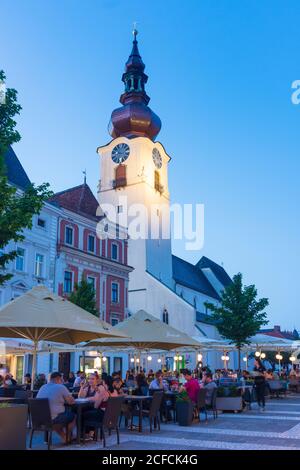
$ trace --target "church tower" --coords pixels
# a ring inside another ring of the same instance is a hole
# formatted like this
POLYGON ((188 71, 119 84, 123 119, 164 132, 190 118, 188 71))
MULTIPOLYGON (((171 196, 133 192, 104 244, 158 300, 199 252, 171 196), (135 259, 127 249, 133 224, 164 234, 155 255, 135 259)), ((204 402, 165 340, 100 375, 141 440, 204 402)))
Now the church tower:
POLYGON ((171 244, 170 233, 170 210, 168 182, 168 166, 170 159, 163 146, 156 139, 161 127, 161 120, 148 106, 150 99, 145 90, 148 77, 144 72, 145 66, 138 50, 137 31, 133 30, 134 36, 132 50, 126 64, 122 78, 125 88, 120 98, 121 106, 112 112, 109 128, 109 132, 113 139, 108 144, 97 149, 100 159, 101 178, 99 184, 99 204, 105 213, 108 204, 114 207, 117 222, 121 225, 127 224, 129 229, 128 252, 128 264, 134 267, 134 271, 130 275, 129 295, 131 309, 146 308, 147 284, 147 276, 151 275, 167 286, 173 289, 171 244), (144 223, 139 235, 135 236, 133 228, 141 228, 139 222, 142 218, 144 223))

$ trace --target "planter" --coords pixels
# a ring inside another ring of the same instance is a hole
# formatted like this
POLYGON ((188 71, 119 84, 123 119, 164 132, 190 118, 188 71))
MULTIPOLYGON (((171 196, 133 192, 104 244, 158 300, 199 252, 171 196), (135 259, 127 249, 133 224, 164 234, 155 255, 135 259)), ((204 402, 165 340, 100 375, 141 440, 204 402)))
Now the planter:
POLYGON ((189 401, 178 401, 176 404, 176 409, 177 421, 180 426, 188 426, 192 424, 193 416, 193 403, 189 401))
POLYGON ((216 400, 216 406, 217 410, 224 411, 241 411, 243 408, 242 397, 240 396, 236 396, 238 397, 217 397, 216 400))
POLYGON ((25 450, 26 448, 27 417, 28 413, 28 409, 27 405, 9 405, 6 407, 0 407, 0 450, 25 450))

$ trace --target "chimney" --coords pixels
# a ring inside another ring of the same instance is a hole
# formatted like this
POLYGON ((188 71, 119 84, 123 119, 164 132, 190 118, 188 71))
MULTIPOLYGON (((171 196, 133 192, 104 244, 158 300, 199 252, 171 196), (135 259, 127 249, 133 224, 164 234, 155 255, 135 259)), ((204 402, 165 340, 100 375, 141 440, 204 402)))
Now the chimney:
POLYGON ((274 325, 274 331, 279 332, 281 331, 280 325, 274 325))

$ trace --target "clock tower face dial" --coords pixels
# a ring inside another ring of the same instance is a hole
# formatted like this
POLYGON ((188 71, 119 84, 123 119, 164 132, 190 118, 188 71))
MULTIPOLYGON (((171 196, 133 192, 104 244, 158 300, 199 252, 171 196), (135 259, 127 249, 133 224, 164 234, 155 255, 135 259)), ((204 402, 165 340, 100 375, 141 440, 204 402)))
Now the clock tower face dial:
POLYGON ((127 160, 127 157, 128 159, 130 153, 130 149, 128 145, 125 143, 120 143, 113 148, 112 152, 111 157, 114 163, 120 164, 127 160))
POLYGON ((160 153, 158 149, 156 148, 154 148, 152 152, 152 155, 153 161, 157 169, 160 169, 162 166, 162 158, 160 153))

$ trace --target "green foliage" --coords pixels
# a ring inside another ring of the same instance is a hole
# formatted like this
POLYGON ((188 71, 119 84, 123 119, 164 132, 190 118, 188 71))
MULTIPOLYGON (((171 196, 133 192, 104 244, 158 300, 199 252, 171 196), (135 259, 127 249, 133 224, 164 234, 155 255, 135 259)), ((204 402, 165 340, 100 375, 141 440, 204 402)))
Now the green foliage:
POLYGON ((239 349, 246 344, 249 344, 249 338, 257 333, 262 326, 268 323, 266 319, 266 314, 263 310, 267 307, 269 303, 267 298, 256 299, 257 295, 257 291, 254 285, 247 286, 243 286, 242 281, 242 274, 239 273, 233 277, 233 282, 224 289, 221 293, 220 307, 210 303, 205 303, 206 307, 212 311, 212 318, 215 320, 218 330, 223 337, 229 339, 231 343, 234 343, 239 349))
MULTIPOLYGON (((19 115, 22 108, 17 102, 17 91, 11 88, 7 88, 5 95, 5 102, 0 104, 0 157, 3 158, 6 151, 8 147, 14 143, 18 142, 21 138, 19 132, 15 129, 16 125, 14 118, 14 116, 19 115)), ((6 77, 4 71, 0 69, 0 82, 5 83, 6 77)))
POLYGON ((237 386, 233 385, 231 386, 219 386, 217 389, 217 397, 237 397, 241 395, 241 391, 237 386))
MULTIPOLYGON (((10 145, 20 140, 20 135, 16 129, 16 121, 13 119, 15 115, 20 113, 21 107, 17 102, 17 94, 16 90, 7 88, 4 103, 0 103, 0 286, 13 276, 5 271, 7 263, 15 259, 17 254, 15 250, 5 254, 1 252, 10 241, 18 242, 24 240, 23 230, 32 228, 32 216, 39 213, 45 200, 52 195, 47 182, 39 186, 30 185, 25 192, 18 191, 17 189, 9 184, 5 173, 4 156, 10 145)), ((0 81, 5 81, 5 75, 3 71, 0 71, 0 81)))
POLYGON ((79 306, 85 310, 96 316, 100 316, 96 306, 95 290, 91 283, 84 279, 82 279, 80 283, 75 285, 74 291, 70 294, 69 299, 70 301, 79 306))
POLYGON ((186 390, 183 388, 176 396, 176 402, 191 402, 191 400, 186 390))

